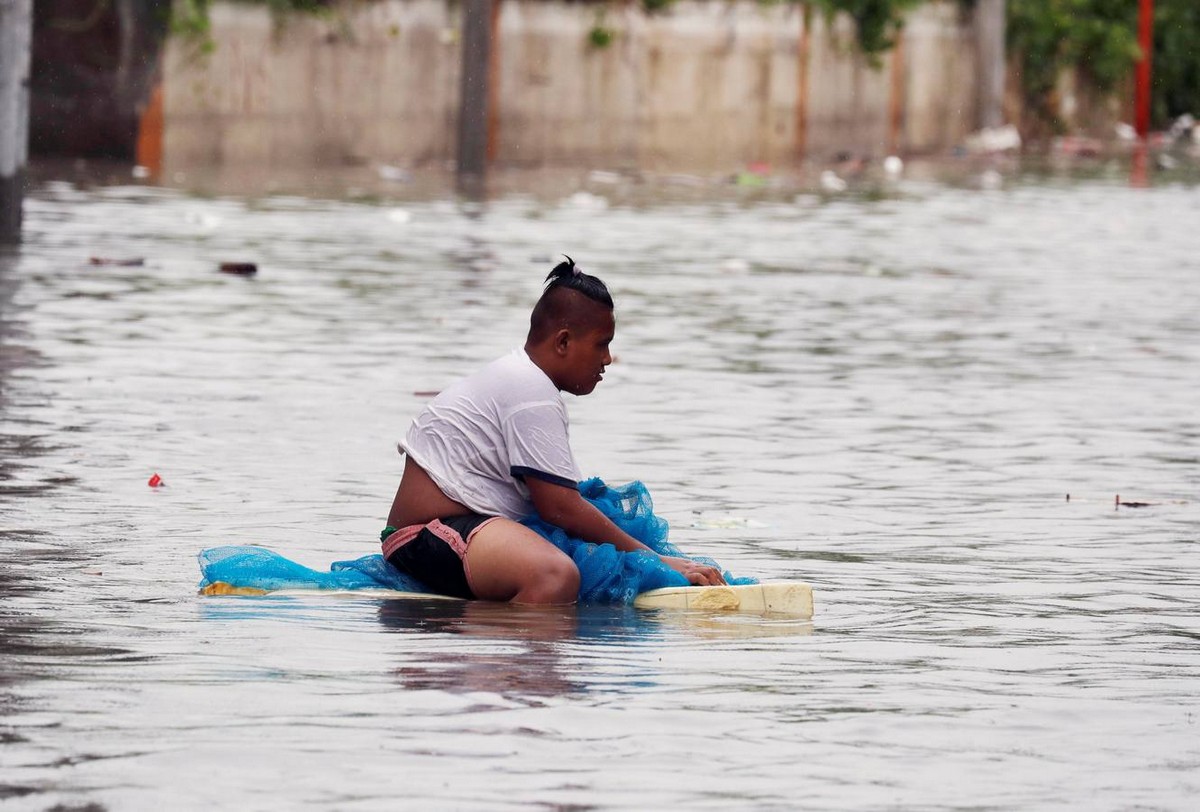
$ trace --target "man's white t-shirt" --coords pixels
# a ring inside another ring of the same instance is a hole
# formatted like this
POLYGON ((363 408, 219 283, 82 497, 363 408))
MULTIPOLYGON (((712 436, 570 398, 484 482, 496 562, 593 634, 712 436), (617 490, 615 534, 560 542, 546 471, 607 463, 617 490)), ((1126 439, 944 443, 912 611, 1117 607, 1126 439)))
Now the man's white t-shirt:
POLYGON ((424 469, 447 496, 479 514, 520 519, 534 512, 524 480, 529 476, 573 488, 581 477, 569 445, 569 420, 565 404, 556 386, 520 347, 443 391, 417 415, 399 448, 424 469))

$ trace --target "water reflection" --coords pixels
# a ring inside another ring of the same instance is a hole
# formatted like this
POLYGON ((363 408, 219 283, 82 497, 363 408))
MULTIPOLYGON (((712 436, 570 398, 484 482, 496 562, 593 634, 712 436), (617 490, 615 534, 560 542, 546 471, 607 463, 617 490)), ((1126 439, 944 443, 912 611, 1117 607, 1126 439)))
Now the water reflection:
POLYGON ((395 677, 404 687, 420 690, 440 690, 452 693, 491 692, 511 699, 568 695, 585 690, 585 684, 571 677, 564 666, 559 644, 574 638, 580 628, 575 612, 548 608, 516 607, 484 602, 426 601, 395 599, 382 601, 378 611, 379 622, 391 631, 462 635, 479 645, 447 651, 424 650, 417 662, 407 662, 395 669, 395 677), (498 643, 499 651, 485 643, 498 643))

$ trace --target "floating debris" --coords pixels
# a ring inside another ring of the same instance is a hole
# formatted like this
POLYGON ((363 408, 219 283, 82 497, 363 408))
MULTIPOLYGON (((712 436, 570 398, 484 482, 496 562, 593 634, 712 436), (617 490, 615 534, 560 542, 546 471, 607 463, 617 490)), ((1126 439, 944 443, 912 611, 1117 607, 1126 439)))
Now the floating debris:
POLYGON ((587 180, 592 183, 612 185, 620 183, 623 177, 618 173, 610 171, 600 170, 594 170, 588 173, 587 180))
POLYGON ((987 169, 980 175, 979 182, 981 189, 988 191, 995 191, 1001 189, 1003 185, 1003 176, 997 171, 993 169, 987 169))
POLYGON ((147 483, 149 487, 154 488, 164 487, 165 483, 159 474, 155 471, 149 479, 147 483))
POLYGON ((846 191, 848 185, 846 181, 840 177, 832 170, 823 170, 820 176, 820 186, 824 191, 832 193, 838 193, 846 191))
POLYGON ((385 181, 399 183, 408 183, 412 181, 412 173, 408 170, 400 167, 389 165, 376 165, 376 171, 379 178, 385 181))
POLYGON ((1138 138, 1136 128, 1132 125, 1126 122, 1119 122, 1114 127, 1114 132, 1118 140, 1125 142, 1135 142, 1138 138))
POLYGON ((967 137, 965 144, 967 151, 974 153, 993 153, 1013 151, 1019 150, 1022 145, 1022 139, 1016 127, 1012 125, 1006 125, 1001 127, 983 129, 967 137))
POLYGON ((1103 154, 1104 148, 1103 142, 1098 139, 1084 136, 1063 136, 1055 139, 1053 143, 1054 152, 1061 155, 1072 157, 1097 157, 1103 154))
POLYGON ((219 266, 219 271, 226 274, 244 276, 251 276, 257 274, 257 264, 248 262, 222 262, 219 266))
POLYGON ((1172 142, 1180 140, 1194 140, 1197 122, 1193 115, 1186 113, 1177 118, 1172 124, 1166 133, 1166 137, 1172 142))
POLYGON ((586 211, 602 211, 608 209, 608 202, 605 198, 582 191, 578 191, 567 198, 563 203, 567 206, 574 209, 586 211))
POLYGON ((129 267, 144 266, 144 258, 112 258, 98 257, 92 256, 88 263, 95 266, 114 266, 129 267))
POLYGON ((734 177, 734 185, 747 188, 758 188, 767 185, 767 179, 764 175, 751 171, 739 171, 734 177))
POLYGON ((1178 168, 1178 162, 1173 156, 1163 153, 1161 153, 1155 156, 1155 164, 1157 168, 1168 171, 1178 168))
POLYGON ((748 518, 729 515, 707 515, 697 512, 690 527, 695 529, 716 530, 745 529, 759 529, 769 527, 765 523, 748 518))

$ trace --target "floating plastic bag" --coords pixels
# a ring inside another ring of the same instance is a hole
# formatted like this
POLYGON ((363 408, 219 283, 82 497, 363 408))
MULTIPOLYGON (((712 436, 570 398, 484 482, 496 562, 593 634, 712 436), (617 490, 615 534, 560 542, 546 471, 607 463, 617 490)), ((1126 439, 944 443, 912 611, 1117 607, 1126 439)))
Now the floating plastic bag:
POLYGON ((311 569, 263 547, 244 545, 204 549, 198 556, 203 578, 199 585, 202 591, 217 583, 222 583, 234 588, 267 591, 286 589, 323 589, 330 590, 391 589, 409 592, 432 592, 427 587, 389 564, 379 555, 369 555, 357 560, 334 562, 327 573, 311 569))

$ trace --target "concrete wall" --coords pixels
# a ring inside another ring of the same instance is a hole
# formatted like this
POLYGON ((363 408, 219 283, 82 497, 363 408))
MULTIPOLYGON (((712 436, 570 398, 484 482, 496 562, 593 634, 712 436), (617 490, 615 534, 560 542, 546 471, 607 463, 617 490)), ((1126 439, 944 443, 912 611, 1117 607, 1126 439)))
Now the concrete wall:
MULTIPOLYGON (((579 166, 665 170, 723 170, 758 161, 781 165, 842 152, 930 151, 948 148, 974 128, 977 91, 973 30, 956 2, 932 2, 912 12, 900 47, 873 68, 857 51, 850 19, 827 20, 816 12, 806 33, 804 6, 739 0, 679 0, 663 13, 647 15, 636 2, 573 3, 550 0, 500 0, 495 83, 495 162, 507 166, 579 166), (616 35, 606 47, 593 46, 588 34, 599 25, 616 35)), ((217 2, 212 9, 213 53, 199 54, 180 38, 170 41, 164 68, 164 159, 169 167, 253 164, 289 167, 377 162, 418 166, 452 160, 458 99, 460 5, 447 0, 380 0, 340 4, 332 16, 275 18, 262 7, 217 2)))
POLYGON ((214 51, 205 54, 192 42, 176 37, 169 42, 164 68, 164 161, 170 166, 247 164, 287 166, 342 165, 379 161, 421 164, 452 156, 458 85, 457 7, 440 0, 398 0, 351 6, 330 18, 295 15, 275 17, 265 7, 215 2, 210 10, 214 51))

